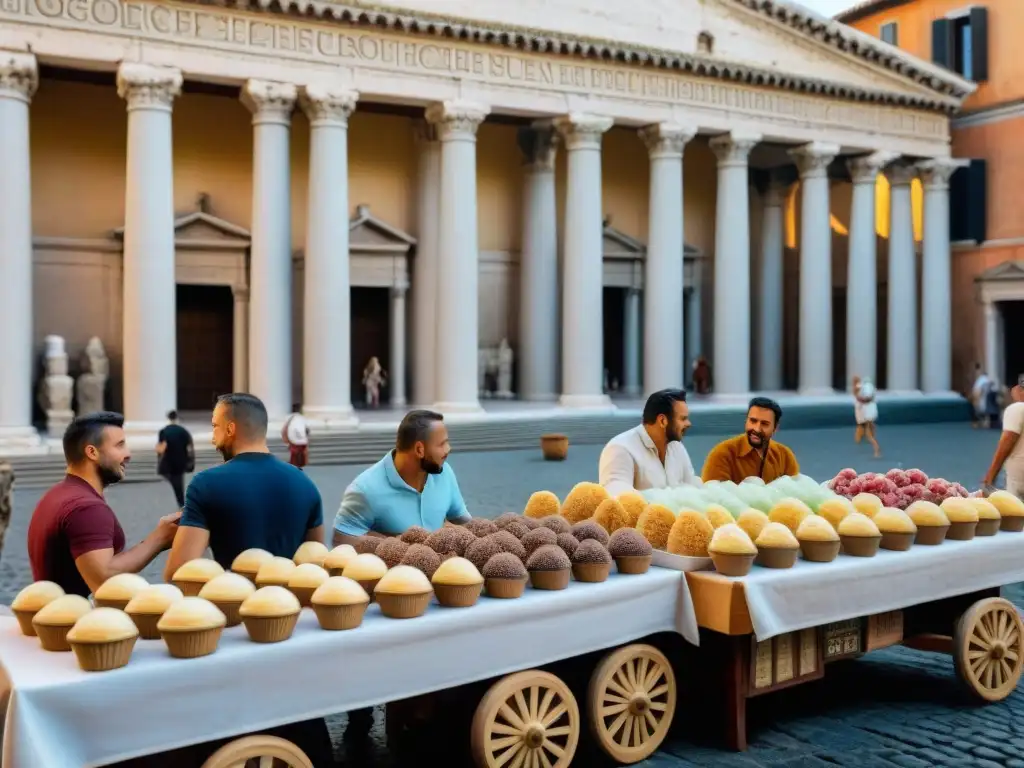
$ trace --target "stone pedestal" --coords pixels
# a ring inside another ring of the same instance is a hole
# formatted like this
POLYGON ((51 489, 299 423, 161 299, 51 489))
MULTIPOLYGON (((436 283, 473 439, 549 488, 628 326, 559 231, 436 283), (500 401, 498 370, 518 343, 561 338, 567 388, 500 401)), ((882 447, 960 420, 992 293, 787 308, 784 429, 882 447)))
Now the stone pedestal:
POLYGON ((39 403, 46 415, 46 429, 51 438, 59 438, 75 416, 72 407, 74 381, 68 374, 68 360, 63 337, 51 335, 45 339, 44 366, 45 375, 40 382, 39 403))
POLYGON ((93 337, 89 342, 82 357, 82 363, 83 373, 79 375, 75 385, 78 413, 83 415, 105 410, 105 390, 109 373, 109 362, 101 341, 98 337, 93 337))

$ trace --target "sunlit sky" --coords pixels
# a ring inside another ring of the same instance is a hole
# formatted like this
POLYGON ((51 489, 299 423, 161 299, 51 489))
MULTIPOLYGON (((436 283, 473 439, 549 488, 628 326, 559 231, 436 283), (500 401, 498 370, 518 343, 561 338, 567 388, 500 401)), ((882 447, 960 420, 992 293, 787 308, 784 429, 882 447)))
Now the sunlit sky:
POLYGON ((826 16, 831 16, 858 4, 859 0, 798 0, 796 1, 826 16))

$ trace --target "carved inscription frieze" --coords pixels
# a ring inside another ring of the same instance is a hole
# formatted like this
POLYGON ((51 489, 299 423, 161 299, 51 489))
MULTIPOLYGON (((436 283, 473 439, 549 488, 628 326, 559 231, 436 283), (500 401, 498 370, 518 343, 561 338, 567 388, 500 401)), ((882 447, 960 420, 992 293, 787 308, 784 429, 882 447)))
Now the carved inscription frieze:
POLYGON ((57 28, 74 29, 189 46, 274 55, 279 57, 416 75, 435 74, 504 85, 521 85, 528 89, 594 95, 748 115, 779 124, 807 124, 941 140, 948 136, 948 118, 939 114, 811 96, 629 65, 612 66, 536 54, 496 51, 485 46, 409 37, 316 22, 205 6, 133 0, 0 0, 0 19, 57 28))

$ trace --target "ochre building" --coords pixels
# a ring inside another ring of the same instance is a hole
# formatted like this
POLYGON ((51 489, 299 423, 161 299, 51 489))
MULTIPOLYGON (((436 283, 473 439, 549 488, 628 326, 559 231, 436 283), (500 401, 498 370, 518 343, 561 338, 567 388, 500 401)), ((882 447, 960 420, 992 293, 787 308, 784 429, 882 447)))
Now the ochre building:
POLYGON ((66 338, 74 376, 88 339, 100 337, 112 363, 107 406, 122 409, 137 434, 156 429, 169 408, 207 409, 218 391, 249 390, 263 398, 275 419, 299 401, 317 426, 352 424, 363 366, 376 355, 391 375, 390 401, 434 405, 446 412, 479 410, 483 359, 506 338, 513 354, 516 396, 575 408, 608 404, 607 380, 634 394, 682 383, 697 354, 710 359, 717 393, 794 389, 814 393, 844 387, 849 373, 879 377, 891 390, 951 390, 949 177, 962 163, 950 159, 950 118, 975 87, 966 78, 781 0, 519 0, 407 0, 400 6, 337 2, 199 4, 156 0, 0 0, 0 433, 8 443, 30 442, 43 339, 52 333, 66 338), (881 258, 877 237, 879 173, 892 183, 888 261, 881 258), (916 256, 911 185, 921 184, 921 261, 916 256))

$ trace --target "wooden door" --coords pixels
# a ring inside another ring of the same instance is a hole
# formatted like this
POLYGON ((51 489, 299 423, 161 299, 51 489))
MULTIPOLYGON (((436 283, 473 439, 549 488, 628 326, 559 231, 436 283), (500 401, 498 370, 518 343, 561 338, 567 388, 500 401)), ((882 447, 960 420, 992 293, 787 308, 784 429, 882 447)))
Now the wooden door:
POLYGON ((233 392, 233 296, 228 286, 177 285, 177 316, 176 335, 177 357, 177 398, 179 410, 210 411, 218 395, 233 392))
MULTIPOLYGON (((390 292, 389 288, 364 287, 352 287, 351 292, 351 394, 355 407, 366 407, 365 391, 362 381, 363 372, 371 357, 376 356, 390 379, 390 292)), ((390 387, 386 384, 381 390, 381 404, 386 405, 390 395, 390 387)))
POLYGON ((622 390, 625 385, 624 375, 625 371, 625 333, 625 313, 626 289, 617 287, 604 287, 602 312, 603 320, 603 346, 604 366, 608 371, 609 388, 613 388, 618 384, 618 390, 622 390))

